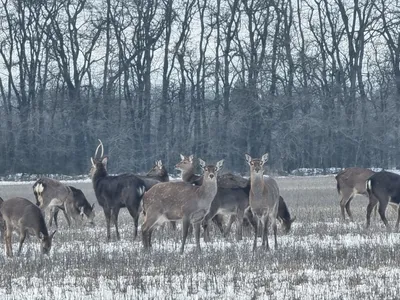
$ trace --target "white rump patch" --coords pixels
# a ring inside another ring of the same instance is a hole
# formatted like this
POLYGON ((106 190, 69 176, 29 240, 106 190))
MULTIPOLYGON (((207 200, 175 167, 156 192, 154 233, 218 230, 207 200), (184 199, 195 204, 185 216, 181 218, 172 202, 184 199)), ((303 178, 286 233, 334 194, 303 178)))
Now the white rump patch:
POLYGON ((367 189, 370 190, 372 190, 371 181, 372 180, 368 179, 366 185, 367 185, 367 189))
POLYGON ((36 190, 34 191, 38 194, 41 194, 42 193, 44 189, 43 184, 40 183, 36 185, 34 190, 36 190))
POLYGON ((140 186, 137 190, 140 197, 142 197, 145 191, 145 187, 143 185, 141 188, 140 186))

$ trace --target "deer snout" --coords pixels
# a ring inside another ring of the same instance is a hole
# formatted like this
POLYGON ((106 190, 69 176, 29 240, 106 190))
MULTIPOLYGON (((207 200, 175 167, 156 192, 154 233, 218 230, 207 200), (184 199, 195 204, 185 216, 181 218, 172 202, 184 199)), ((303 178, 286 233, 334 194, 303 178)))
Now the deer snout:
POLYGON ((215 175, 213 174, 209 174, 210 179, 213 179, 215 175))

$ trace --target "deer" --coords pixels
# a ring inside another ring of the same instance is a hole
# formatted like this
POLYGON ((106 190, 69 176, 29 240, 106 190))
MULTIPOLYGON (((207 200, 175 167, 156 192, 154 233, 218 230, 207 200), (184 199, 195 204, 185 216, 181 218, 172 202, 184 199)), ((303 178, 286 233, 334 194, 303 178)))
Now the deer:
MULTIPOLYGON (((228 236, 232 225, 235 220, 238 222, 238 229, 236 232, 236 239, 241 241, 242 237, 243 217, 246 216, 246 218, 254 227, 254 222, 250 209, 245 216, 245 211, 249 206, 250 181, 242 177, 230 173, 226 173, 218 177, 218 189, 217 194, 211 206, 209 214, 205 218, 203 226, 204 230, 204 239, 209 241, 207 226, 209 219, 212 218, 217 225, 221 223, 219 218, 215 220, 216 216, 223 215, 230 215, 230 218, 226 228, 223 231, 224 237, 228 236)), ((195 184, 200 185, 202 181, 202 177, 194 173, 193 155, 187 156, 180 154, 181 160, 176 166, 177 169, 181 171, 182 180, 195 184)), ((291 230, 291 225, 297 217, 291 218, 288 208, 282 197, 280 197, 279 205, 278 218, 282 223, 284 232, 287 233, 291 230)))
POLYGON ((276 222, 278 215, 279 198, 280 196, 278 184, 272 177, 264 177, 264 166, 268 160, 268 153, 264 154, 261 159, 253 158, 248 154, 246 152, 245 157, 250 169, 250 178, 251 186, 249 196, 249 202, 251 211, 255 219, 254 235, 253 248, 253 252, 257 249, 258 228, 261 224, 263 230, 262 233, 262 246, 269 250, 268 235, 268 229, 270 222, 274 233, 275 249, 278 247, 277 238, 277 226, 276 222))
MULTIPOLYGON (((73 201, 73 193, 69 187, 57 180, 46 177, 42 177, 36 181, 32 187, 36 200, 36 205, 40 207, 44 212, 47 208, 50 211, 49 226, 51 226, 54 212, 60 208, 63 208, 65 203, 73 201)), ((70 221, 66 213, 65 215, 69 226, 70 226, 70 221)))
POLYGON ((168 221, 175 221, 182 220, 182 241, 179 253, 183 254, 188 233, 189 225, 193 224, 195 228, 195 236, 197 249, 200 251, 200 224, 209 211, 212 202, 217 192, 217 178, 218 172, 223 168, 223 160, 218 161, 215 165, 208 165, 201 159, 198 160, 203 171, 203 182, 201 186, 197 186, 186 182, 166 182, 158 184, 145 193, 143 201, 144 211, 144 221, 142 225, 142 239, 143 245, 146 250, 151 248, 151 236, 153 231, 156 226, 168 221))
POLYGON ((353 217, 350 208, 350 203, 355 195, 363 195, 368 197, 366 186, 366 182, 368 178, 372 176, 375 172, 371 170, 363 168, 355 167, 351 167, 343 170, 338 173, 335 177, 337 184, 337 190, 340 197, 340 201, 341 215, 343 220, 346 221, 345 210, 348 215, 351 222, 353 222, 353 217))
POLYGON ((104 146, 100 139, 99 144, 96 149, 94 157, 91 157, 91 167, 90 174, 92 181, 93 187, 98 203, 103 209, 106 220, 107 234, 107 241, 110 241, 111 237, 110 232, 110 225, 111 221, 114 223, 117 241, 120 240, 120 236, 118 226, 118 216, 121 208, 127 208, 134 221, 134 240, 137 236, 138 226, 139 210, 143 196, 145 192, 145 185, 144 181, 133 174, 122 174, 113 176, 108 175, 107 168, 108 157, 104 155, 104 146), (101 153, 99 158, 98 156, 98 151, 101 147, 101 153))
POLYGON ((70 225, 70 220, 72 217, 76 224, 81 224, 84 217, 86 217, 88 225, 94 226, 95 225, 94 221, 95 213, 94 207, 95 203, 91 205, 88 201, 83 192, 79 189, 72 186, 68 186, 72 192, 72 197, 69 197, 63 206, 56 206, 51 212, 50 221, 49 226, 52 226, 52 219, 58 229, 58 214, 60 210, 62 210, 67 221, 68 225, 70 225))
POLYGON ((44 254, 48 254, 51 248, 54 235, 56 231, 50 234, 48 232, 42 211, 40 208, 30 201, 24 198, 16 197, 3 202, 0 208, 0 210, 5 222, 5 252, 8 257, 12 257, 13 255, 11 239, 13 231, 19 232, 19 242, 18 255, 20 255, 22 248, 24 242, 27 234, 35 235, 41 242, 41 252, 44 254))
POLYGON ((367 207, 367 222, 366 227, 368 228, 370 225, 370 219, 371 213, 374 207, 379 203, 378 211, 380 216, 388 231, 391 231, 391 228, 386 218, 385 212, 388 205, 389 204, 397 208, 397 219, 395 229, 397 231, 399 230, 400 214, 400 175, 393 173, 385 171, 381 171, 374 174, 366 180, 366 188, 368 195, 369 199, 369 203, 367 207))

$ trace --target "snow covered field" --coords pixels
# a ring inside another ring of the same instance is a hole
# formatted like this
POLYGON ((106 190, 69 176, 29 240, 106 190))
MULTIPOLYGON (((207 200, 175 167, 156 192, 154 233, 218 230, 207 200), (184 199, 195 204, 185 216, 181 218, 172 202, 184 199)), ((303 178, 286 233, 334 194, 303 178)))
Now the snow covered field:
MULTIPOLYGON (((254 255, 251 250, 252 236, 250 229, 244 230, 244 240, 236 243, 233 232, 225 241, 213 227, 211 244, 202 243, 202 252, 198 253, 195 249, 193 237, 189 239, 185 253, 179 256, 180 231, 174 232, 167 226, 159 229, 153 234, 153 251, 149 253, 143 252, 140 233, 137 240, 133 241, 133 222, 126 210, 121 210, 120 225, 121 241, 106 242, 104 217, 100 208, 96 207, 96 227, 68 228, 64 219, 60 214, 60 227, 54 238, 53 248, 49 256, 40 255, 37 241, 32 237, 26 242, 21 256, 8 259, 0 251, 0 299, 249 299, 396 299, 400 293, 400 256, 397 252, 400 247, 400 234, 386 232, 380 219, 374 219, 370 230, 364 230, 367 199, 359 196, 351 202, 356 223, 345 223, 341 221, 334 176, 300 177, 277 178, 280 188, 292 214, 298 217, 290 234, 284 235, 280 232, 278 239, 279 249, 265 252, 260 248, 254 255)), ((0 196, 6 199, 15 196, 22 196, 34 200, 30 184, 4 184, 0 185, 0 196)), ((90 202, 96 202, 91 183, 86 181, 74 181, 73 185, 83 190, 90 202)), ((389 208, 388 214, 392 225, 396 216, 389 208)), ((15 254, 18 246, 15 236, 13 247, 15 254)))

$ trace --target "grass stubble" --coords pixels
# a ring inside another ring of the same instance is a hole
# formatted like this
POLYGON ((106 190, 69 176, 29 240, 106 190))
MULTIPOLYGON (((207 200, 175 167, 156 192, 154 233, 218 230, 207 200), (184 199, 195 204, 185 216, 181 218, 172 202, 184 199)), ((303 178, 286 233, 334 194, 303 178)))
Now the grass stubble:
MULTIPOLYGON (((96 207, 96 227, 68 227, 60 213, 60 227, 54 239, 53 247, 49 256, 40 255, 37 239, 31 237, 25 243, 21 257, 6 258, 3 251, 0 255, 0 299, 218 299, 395 299, 399 297, 400 257, 396 252, 400 245, 399 233, 387 233, 380 219, 374 220, 370 229, 365 230, 366 198, 358 196, 352 201, 352 209, 356 222, 341 222, 335 181, 333 176, 277 178, 282 194, 292 214, 297 217, 290 234, 284 235, 280 232, 278 239, 279 249, 273 250, 272 235, 270 239, 271 251, 267 252, 260 248, 252 254, 252 233, 250 229, 244 229, 244 239, 236 243, 233 232, 226 240, 212 226, 212 242, 206 244, 202 241, 202 252, 196 252, 193 236, 188 240, 184 255, 179 254, 181 231, 173 232, 168 225, 156 230, 153 235, 153 250, 146 253, 141 246, 141 235, 133 242, 133 221, 125 209, 121 210, 119 221, 121 237, 120 241, 105 242, 105 219, 100 207, 96 207)), ((0 196, 6 199, 16 196, 21 196, 33 200, 33 195, 30 184, 0 186, 0 196)), ((75 183, 76 187, 81 188, 91 203, 97 202, 90 183, 75 183)), ((388 212, 392 225, 396 216, 389 208, 388 212)), ((19 240, 15 235, 13 247, 15 254, 19 240)))

